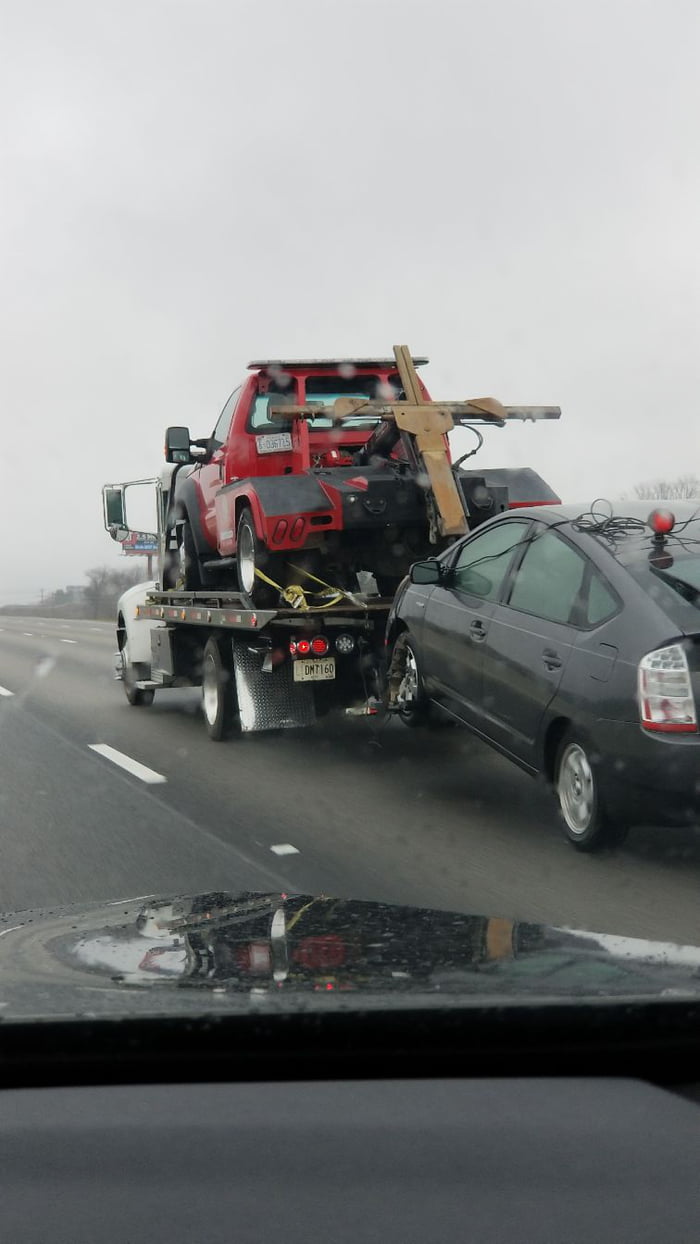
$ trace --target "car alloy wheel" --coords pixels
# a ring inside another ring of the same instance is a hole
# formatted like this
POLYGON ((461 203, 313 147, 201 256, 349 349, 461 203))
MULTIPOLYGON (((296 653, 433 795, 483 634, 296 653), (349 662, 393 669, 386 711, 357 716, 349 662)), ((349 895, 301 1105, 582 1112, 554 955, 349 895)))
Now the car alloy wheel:
POLYGON ((628 826, 618 819, 613 820, 608 816, 601 793, 596 766, 587 743, 568 732, 560 747, 556 766, 555 787, 567 838, 580 851, 593 851, 605 846, 619 845, 626 837, 628 826))

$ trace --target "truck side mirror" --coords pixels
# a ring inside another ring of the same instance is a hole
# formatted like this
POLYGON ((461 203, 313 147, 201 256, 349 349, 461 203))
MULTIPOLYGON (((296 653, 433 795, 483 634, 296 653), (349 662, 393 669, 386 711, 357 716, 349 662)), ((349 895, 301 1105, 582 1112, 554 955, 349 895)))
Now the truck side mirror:
POLYGON ((189 464, 195 460, 191 452, 191 440, 189 428, 182 426, 171 426, 166 429, 165 440, 165 457, 167 462, 182 464, 189 464))
POLYGON ((103 507, 104 525, 110 536, 116 541, 121 543, 128 537, 129 531, 126 521, 125 508, 125 498, 123 486, 105 486, 102 491, 103 499, 103 507))
POLYGON ((410 569, 410 579, 412 583, 423 585, 433 585, 439 583, 442 578, 442 567, 440 563, 434 560, 418 561, 412 565, 410 569))

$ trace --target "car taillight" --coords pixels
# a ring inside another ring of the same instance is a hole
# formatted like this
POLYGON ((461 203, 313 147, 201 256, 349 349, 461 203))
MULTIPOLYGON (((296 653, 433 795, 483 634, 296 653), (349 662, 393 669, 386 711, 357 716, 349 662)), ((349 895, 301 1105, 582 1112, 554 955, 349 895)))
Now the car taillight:
POLYGON ((663 732, 697 732, 698 727, 696 709, 687 659, 684 650, 678 643, 649 653, 640 662, 638 668, 638 694, 641 725, 647 730, 663 732))
POLYGON ((319 656, 324 656, 328 653, 329 645, 328 640, 323 636, 315 636, 311 642, 311 650, 314 655, 319 656))
POLYGON ((309 640, 301 639, 296 642, 296 654, 302 656, 307 656, 311 650, 311 644, 309 640))

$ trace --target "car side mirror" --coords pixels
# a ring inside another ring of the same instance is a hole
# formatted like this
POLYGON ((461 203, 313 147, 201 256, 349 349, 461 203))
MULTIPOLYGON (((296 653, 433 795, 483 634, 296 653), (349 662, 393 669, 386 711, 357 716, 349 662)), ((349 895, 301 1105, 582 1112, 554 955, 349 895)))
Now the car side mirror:
POLYGON ((182 464, 188 464, 194 461, 191 451, 191 440, 189 428, 182 426, 171 426, 166 429, 165 440, 165 457, 167 462, 182 464))
POLYGON ((435 560, 427 560, 414 563, 410 568, 410 582, 421 585, 433 585, 438 583, 442 580, 443 574, 443 569, 440 563, 435 560))

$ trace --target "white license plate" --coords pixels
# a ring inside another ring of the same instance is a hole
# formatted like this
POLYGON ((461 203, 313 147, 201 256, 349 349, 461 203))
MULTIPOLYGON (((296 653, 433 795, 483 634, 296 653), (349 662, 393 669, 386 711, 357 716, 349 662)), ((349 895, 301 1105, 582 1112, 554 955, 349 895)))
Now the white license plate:
POLYGON ((256 445, 258 453, 263 454, 277 452, 290 451, 292 448, 292 440, 291 433, 286 433, 260 435, 256 436, 256 445))
POLYGON ((313 681, 330 680, 335 678, 335 657, 310 660, 298 659, 294 661, 294 681, 313 681))

